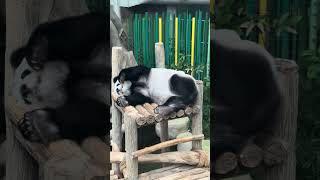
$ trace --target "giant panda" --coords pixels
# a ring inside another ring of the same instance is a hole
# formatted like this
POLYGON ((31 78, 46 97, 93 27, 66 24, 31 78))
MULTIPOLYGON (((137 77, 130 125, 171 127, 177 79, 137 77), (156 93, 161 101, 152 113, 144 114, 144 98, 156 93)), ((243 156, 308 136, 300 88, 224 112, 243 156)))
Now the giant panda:
POLYGON ((231 30, 223 29, 212 31, 211 46, 211 51, 213 55, 212 72, 212 93, 211 102, 213 102, 213 111, 211 111, 213 116, 212 129, 212 140, 211 145, 213 161, 221 154, 225 152, 231 152, 238 153, 240 149, 248 140, 252 140, 258 144, 262 137, 273 136, 274 125, 277 120, 277 113, 281 105, 282 99, 282 94, 279 83, 276 77, 276 72, 275 59, 263 48, 259 45, 253 42, 241 39, 237 33, 231 30))
POLYGON ((113 90, 119 95, 120 95, 116 102, 119 106, 123 107, 129 105, 135 105, 147 103, 155 103, 159 105, 155 110, 155 113, 165 116, 173 112, 184 108, 189 105, 193 105, 196 101, 198 94, 198 89, 196 85, 195 79, 190 75, 186 74, 182 71, 178 71, 170 69, 162 68, 149 68, 145 66, 140 65, 132 67, 126 68, 121 70, 118 76, 114 77, 113 81, 115 89, 113 90))
POLYGON ((27 111, 24 115, 19 124, 19 129, 26 140, 34 142, 41 142, 47 144, 53 141, 63 138, 70 139, 80 142, 85 138, 89 136, 97 136, 102 137, 108 133, 110 114, 109 110, 110 104, 110 88, 111 70, 109 56, 109 45, 107 41, 108 27, 104 16, 96 14, 89 13, 83 15, 71 17, 55 21, 42 24, 36 27, 26 44, 13 52, 11 56, 11 64, 14 70, 14 75, 11 93, 17 102, 16 104, 27 111))

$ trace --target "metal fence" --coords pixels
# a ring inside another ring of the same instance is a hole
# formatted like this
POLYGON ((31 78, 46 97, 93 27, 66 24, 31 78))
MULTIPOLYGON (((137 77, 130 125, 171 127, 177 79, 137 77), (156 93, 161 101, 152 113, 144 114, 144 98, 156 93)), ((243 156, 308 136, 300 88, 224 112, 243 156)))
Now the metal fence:
POLYGON ((182 61, 187 63, 194 67, 200 66, 200 65, 204 66, 204 71, 196 71, 192 74, 198 79, 202 79, 209 76, 210 53, 209 48, 210 30, 210 25, 209 12, 206 12, 199 10, 191 12, 187 10, 183 12, 178 12, 175 14, 168 12, 156 12, 134 13, 129 18, 129 46, 133 51, 138 63, 143 64, 149 67, 155 67, 155 52, 154 50, 156 42, 163 42, 165 50, 165 62, 168 67, 172 64, 178 65, 182 61))

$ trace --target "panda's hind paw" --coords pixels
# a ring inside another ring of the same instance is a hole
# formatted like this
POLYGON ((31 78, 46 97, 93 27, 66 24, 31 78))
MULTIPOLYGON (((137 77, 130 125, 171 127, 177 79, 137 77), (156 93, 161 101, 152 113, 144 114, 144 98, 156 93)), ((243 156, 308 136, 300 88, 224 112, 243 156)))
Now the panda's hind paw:
POLYGON ((123 107, 127 106, 129 104, 125 97, 123 96, 121 96, 117 98, 116 103, 118 106, 123 107))

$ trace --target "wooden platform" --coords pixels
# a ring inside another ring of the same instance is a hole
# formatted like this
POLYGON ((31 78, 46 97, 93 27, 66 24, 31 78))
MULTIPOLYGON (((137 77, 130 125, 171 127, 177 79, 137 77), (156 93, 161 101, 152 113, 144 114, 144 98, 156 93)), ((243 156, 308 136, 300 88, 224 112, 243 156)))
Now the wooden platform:
MULTIPOLYGON (((139 180, 209 180, 210 178, 210 169, 208 168, 199 168, 195 166, 179 165, 172 165, 174 166, 170 166, 150 171, 139 175, 139 180)), ((117 178, 114 176, 110 176, 110 180, 114 180, 117 178)))
MULTIPOLYGON (((152 104, 146 103, 142 105, 132 106, 120 107, 115 103, 114 102, 114 104, 120 112, 125 113, 130 113, 139 118, 136 118, 136 122, 138 126, 139 127, 148 125, 158 123, 165 120, 169 120, 183 117, 188 116, 199 113, 200 109, 200 107, 196 106, 190 107, 192 106, 189 106, 176 112, 174 112, 167 116, 162 116, 159 114, 154 113, 154 109, 158 106, 157 104, 153 103, 152 104)), ((118 97, 120 96, 113 92, 112 93, 112 97, 113 101, 116 102, 118 97)))

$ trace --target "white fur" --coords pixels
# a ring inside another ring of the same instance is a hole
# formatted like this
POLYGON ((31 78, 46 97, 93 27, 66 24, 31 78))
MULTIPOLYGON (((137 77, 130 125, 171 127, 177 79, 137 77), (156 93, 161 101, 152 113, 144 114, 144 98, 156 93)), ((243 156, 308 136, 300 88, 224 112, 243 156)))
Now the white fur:
POLYGON ((18 105, 27 110, 31 110, 37 108, 49 107, 54 108, 60 106, 65 103, 67 98, 66 93, 64 89, 63 84, 69 73, 69 69, 68 65, 64 62, 60 61, 54 61, 46 63, 43 70, 39 71, 35 71, 30 67, 25 59, 23 60, 14 73, 14 77, 11 92, 15 98, 18 105), (26 104, 23 99, 21 94, 20 89, 24 83, 28 88, 32 90, 27 99, 32 104, 26 104), (26 69, 32 72, 23 79, 22 80, 21 75, 26 69), (40 83, 38 82, 40 78, 40 83))
MULTIPOLYGON (((195 80, 192 76, 186 74, 182 71, 178 71, 170 69, 160 68, 151 68, 150 73, 148 77, 141 77, 138 81, 138 82, 145 83, 146 87, 143 88, 139 87, 135 89, 135 90, 139 92, 145 96, 149 97, 156 103, 160 105, 164 104, 170 97, 175 96, 177 96, 170 89, 170 79, 173 75, 177 74, 181 77, 186 77, 195 80)), ((130 81, 124 81, 126 82, 122 85, 118 80, 115 84, 115 90, 117 93, 116 89, 120 89, 121 93, 126 96, 130 94, 130 88, 131 84, 127 83, 130 81)))

